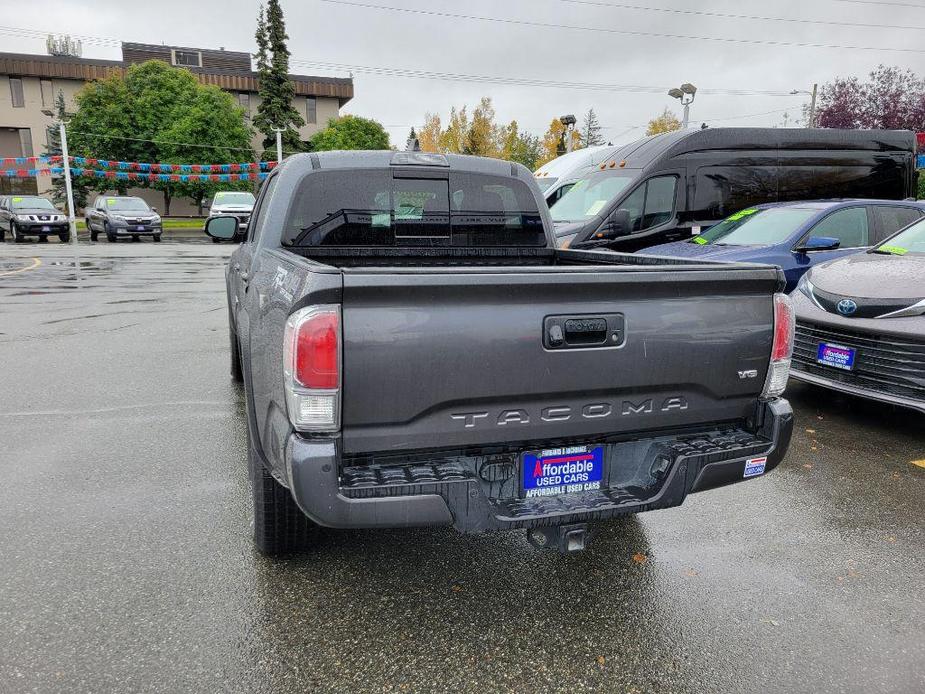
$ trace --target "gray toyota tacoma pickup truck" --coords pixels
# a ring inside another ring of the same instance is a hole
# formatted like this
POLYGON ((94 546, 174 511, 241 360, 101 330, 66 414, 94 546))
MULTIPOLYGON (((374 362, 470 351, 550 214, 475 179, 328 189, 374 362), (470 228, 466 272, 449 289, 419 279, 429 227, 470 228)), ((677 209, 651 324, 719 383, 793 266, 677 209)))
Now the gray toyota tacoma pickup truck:
MULTIPOLYGON (((759 477, 780 464, 792 432, 792 409, 781 396, 788 377, 793 336, 793 317, 781 270, 770 266, 719 263, 556 248, 549 212, 529 171, 519 164, 474 157, 386 151, 313 153, 292 156, 272 172, 262 187, 243 242, 230 258, 227 274, 232 376, 244 383, 257 548, 268 555, 285 555, 308 547, 321 529, 451 525, 463 533, 525 528, 532 544, 567 551, 583 549, 591 522, 681 504, 688 494, 759 477)), ((207 222, 208 235, 229 240, 239 233, 234 219, 216 217, 207 222)))

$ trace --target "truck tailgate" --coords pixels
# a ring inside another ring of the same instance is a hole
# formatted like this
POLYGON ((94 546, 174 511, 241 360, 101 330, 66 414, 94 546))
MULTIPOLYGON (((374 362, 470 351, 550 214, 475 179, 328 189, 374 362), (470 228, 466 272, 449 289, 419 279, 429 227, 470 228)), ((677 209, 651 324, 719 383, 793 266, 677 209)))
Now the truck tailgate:
POLYGON ((772 296, 779 283, 776 268, 689 267, 552 266, 531 268, 345 268, 343 290, 343 447, 347 454, 564 440, 591 441, 606 435, 743 419, 751 415, 768 369, 773 327, 772 296), (563 327, 572 320, 569 341, 593 340, 603 324, 608 328, 606 344, 555 348, 554 324, 563 327), (622 320, 622 335, 609 334, 622 320))

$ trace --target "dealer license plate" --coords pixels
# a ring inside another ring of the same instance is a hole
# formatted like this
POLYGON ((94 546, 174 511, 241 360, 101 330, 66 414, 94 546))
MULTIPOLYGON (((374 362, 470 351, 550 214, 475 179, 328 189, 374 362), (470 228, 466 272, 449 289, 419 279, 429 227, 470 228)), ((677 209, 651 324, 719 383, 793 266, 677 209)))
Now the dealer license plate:
POLYGON ((41 228, 42 232, 50 232, 51 230, 50 226, 44 226, 44 224, 41 228))
POLYGON ((522 459, 522 494, 527 498, 575 493, 600 489, 604 474, 604 446, 578 446, 523 453, 522 459))
POLYGON ((855 349, 839 345, 826 343, 820 343, 818 347, 817 356, 817 362, 820 364, 843 370, 850 371, 854 369, 856 354, 855 349))
POLYGON ((146 226, 140 225, 136 227, 138 231, 144 231, 146 226))

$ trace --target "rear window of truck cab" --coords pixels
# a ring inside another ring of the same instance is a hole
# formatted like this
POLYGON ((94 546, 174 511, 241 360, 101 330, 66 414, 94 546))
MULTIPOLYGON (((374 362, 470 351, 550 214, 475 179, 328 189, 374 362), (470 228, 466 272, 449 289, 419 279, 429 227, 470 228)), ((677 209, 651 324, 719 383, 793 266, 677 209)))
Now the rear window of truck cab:
POLYGON ((414 177, 413 173, 394 174, 392 169, 326 171, 310 174, 303 179, 296 191, 288 213, 282 240, 283 245, 293 247, 509 247, 514 246, 541 247, 547 244, 542 218, 532 191, 526 182, 510 177, 451 171, 440 177, 414 177))

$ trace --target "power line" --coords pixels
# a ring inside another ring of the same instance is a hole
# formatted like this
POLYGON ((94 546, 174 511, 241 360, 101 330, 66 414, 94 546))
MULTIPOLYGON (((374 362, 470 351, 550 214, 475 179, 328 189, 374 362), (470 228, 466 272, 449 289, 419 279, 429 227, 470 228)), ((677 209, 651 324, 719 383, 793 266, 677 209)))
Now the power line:
POLYGON ((880 1, 872 0, 832 0, 833 2, 837 2, 851 4, 857 4, 881 6, 894 6, 918 9, 925 9, 924 5, 902 2, 880 1))
MULTIPOLYGON (((396 68, 384 66, 372 66, 325 61, 290 58, 290 64, 331 70, 335 71, 364 73, 384 76, 496 84, 506 86, 521 86, 596 91, 638 93, 664 93, 671 87, 664 85, 627 85, 599 83, 576 82, 572 80, 565 82, 546 79, 509 76, 499 76, 431 71, 409 68, 396 68)), ((779 97, 792 96, 790 91, 725 88, 701 88, 701 93, 706 94, 736 96, 770 96, 779 97)), ((15 27, 0 26, 0 34, 10 34, 45 39, 46 32, 15 27)), ((121 46, 121 41, 115 38, 74 34, 72 36, 88 42, 92 39, 100 45, 121 46)))
POLYGON ((557 24, 535 21, 461 14, 422 9, 406 8, 342 0, 319 0, 325 3, 346 6, 447 18, 480 21, 541 28, 561 29, 652 38, 666 38, 778 47, 820 48, 827 49, 911 53, 925 53, 925 48, 880 47, 782 41, 728 37, 715 37, 630 30, 574 25, 557 24))
POLYGON ((838 26, 860 28, 912 30, 925 31, 925 26, 899 25, 890 25, 870 23, 835 21, 831 20, 819 20, 783 17, 773 17, 721 12, 658 7, 609 2, 602 0, 558 0, 561 2, 589 6, 683 15, 729 19, 779 22, 797 24, 809 24, 838 26))
MULTIPOLYGON (((405 77, 451 81, 480 82, 513 86, 530 86, 597 91, 645 93, 665 93, 671 87, 662 85, 629 85, 577 82, 559 82, 546 79, 441 72, 420 70, 411 68, 392 68, 386 67, 291 59, 289 63, 333 70, 401 77, 405 77)), ((727 89, 715 89, 705 88, 698 91, 705 94, 740 96, 773 96, 777 97, 792 96, 791 91, 775 90, 727 89)))

